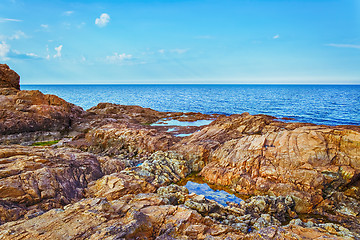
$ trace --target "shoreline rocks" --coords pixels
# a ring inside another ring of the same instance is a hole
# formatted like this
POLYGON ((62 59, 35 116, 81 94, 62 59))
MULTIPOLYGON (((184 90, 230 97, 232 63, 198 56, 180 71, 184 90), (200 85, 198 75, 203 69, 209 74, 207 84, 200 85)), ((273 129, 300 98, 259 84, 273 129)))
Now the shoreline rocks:
POLYGON ((19 76, 6 65, 0 64, 0 147, 0 225, 0 239, 207 239, 360 239, 360 126, 327 126, 304 123, 286 123, 270 116, 245 114, 228 116, 213 114, 160 112, 138 106, 127 106, 108 103, 101 103, 86 111, 54 95, 45 95, 38 91, 20 91, 19 76), (197 172, 206 182, 223 186, 235 192, 252 196, 239 204, 229 203, 226 207, 201 195, 189 193, 187 189, 174 184, 197 172), (193 122, 199 120, 215 120, 207 126, 166 125, 165 122, 193 122), (16 144, 31 145, 34 141, 61 140, 58 144, 48 147, 21 146, 16 144), (179 138, 178 134, 190 134, 179 138))

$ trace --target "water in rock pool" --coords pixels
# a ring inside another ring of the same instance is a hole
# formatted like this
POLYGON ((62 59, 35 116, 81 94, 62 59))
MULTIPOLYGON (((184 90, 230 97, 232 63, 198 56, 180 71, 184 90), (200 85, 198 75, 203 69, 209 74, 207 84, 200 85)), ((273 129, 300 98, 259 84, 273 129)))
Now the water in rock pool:
POLYGON ((184 112, 199 112, 209 114, 217 113, 222 114, 239 114, 246 112, 253 114, 265 114, 280 117, 294 118, 296 121, 330 125, 360 125, 360 85, 21 85, 22 90, 39 90, 47 94, 54 94, 86 109, 94 106, 101 102, 108 102, 126 105, 137 105, 161 111, 184 112))
POLYGON ((210 124, 213 120, 203 120, 191 121, 187 121, 169 120, 161 120, 159 121, 150 125, 155 126, 162 126, 166 125, 171 126, 202 126, 210 124))
POLYGON ((231 191, 225 187, 217 186, 219 185, 210 184, 205 182, 202 177, 195 175, 197 174, 193 174, 188 177, 184 179, 177 183, 178 185, 185 186, 189 191, 189 193, 194 193, 198 195, 204 195, 206 199, 215 201, 219 203, 224 206, 227 206, 227 202, 239 203, 244 200, 250 196, 245 196, 237 194, 231 191))

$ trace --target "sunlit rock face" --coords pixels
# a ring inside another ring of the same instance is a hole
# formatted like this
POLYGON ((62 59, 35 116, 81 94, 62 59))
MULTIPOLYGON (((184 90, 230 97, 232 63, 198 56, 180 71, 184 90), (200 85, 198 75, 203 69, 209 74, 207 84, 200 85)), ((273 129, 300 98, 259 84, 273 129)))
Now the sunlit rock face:
POLYGON ((360 136, 359 127, 351 126, 338 127, 320 126, 302 123, 282 123, 269 116, 243 114, 220 118, 207 127, 178 143, 173 148, 190 156, 199 156, 207 165, 202 169, 201 174, 208 182, 223 185, 229 186, 238 193, 249 194, 265 193, 279 195, 292 193, 297 200, 297 212, 308 212, 326 197, 337 191, 345 191, 348 197, 358 198, 358 178, 360 171, 360 136), (352 187, 353 191, 346 190, 352 187))
POLYGON ((1 223, 17 219, 30 214, 64 206, 74 201, 79 200, 84 197, 84 190, 90 182, 103 176, 100 162, 98 157, 89 153, 85 153, 75 149, 40 147, 27 147, 15 145, 9 146, 0 146, 0 219, 1 223))
MULTIPOLYGON (((0 89, 4 88, 9 89, 20 90, 20 77, 15 71, 11 70, 9 66, 5 64, 0 64, 0 89)), ((0 93, 1 95, 1 91, 0 93)))
POLYGON ((0 143, 23 143, 29 141, 33 141, 46 140, 46 135, 52 135, 47 139, 56 138, 60 138, 64 133, 68 131, 71 126, 72 122, 79 118, 84 112, 81 108, 65 101, 65 100, 53 95, 45 95, 38 91, 20 91, 15 95, 0 95, 0 143))
POLYGON ((54 95, 45 95, 38 91, 20 91, 20 87, 19 83, 20 79, 19 75, 4 64, 0 64, 0 143, 6 144, 13 143, 20 143, 24 144, 42 140, 59 139, 70 129, 72 123, 85 113, 82 108, 68 102, 54 95))

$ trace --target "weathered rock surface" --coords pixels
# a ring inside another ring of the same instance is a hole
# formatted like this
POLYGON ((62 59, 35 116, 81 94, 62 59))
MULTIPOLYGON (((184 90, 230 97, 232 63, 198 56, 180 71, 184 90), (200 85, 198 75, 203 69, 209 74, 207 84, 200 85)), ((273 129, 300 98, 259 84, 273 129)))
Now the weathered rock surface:
POLYGON ((138 106, 121 105, 117 104, 107 103, 99 103, 98 105, 87 110, 88 113, 94 113, 99 116, 112 118, 115 119, 126 119, 133 123, 146 124, 151 124, 156 122, 162 119, 171 119, 181 121, 193 121, 209 119, 214 119, 221 115, 217 114, 213 114, 209 115, 200 113, 188 112, 189 113, 175 112, 162 112, 154 110, 149 108, 145 108, 138 106))
POLYGON ((341 126, 333 127, 301 123, 287 123, 279 122, 268 116, 243 114, 219 118, 207 127, 176 144, 173 148, 193 158, 197 157, 206 163, 200 174, 210 183, 228 186, 237 193, 248 194, 292 195, 296 203, 295 210, 299 213, 307 213, 316 212, 341 222, 355 231, 359 226, 359 206, 360 146, 360 132, 358 127, 341 126))
POLYGON ((90 182, 103 176, 98 158, 94 155, 89 153, 84 153, 78 150, 63 148, 59 149, 39 147, 5 146, 0 146, 0 219, 1 223, 17 219, 27 214, 41 211, 45 211, 55 207, 59 207, 84 197, 84 190, 90 182))
MULTIPOLYGON (((10 69, 8 65, 4 64, 0 64, 0 89, 5 88, 6 90, 7 88, 9 92, 7 94, 11 94, 15 92, 17 91, 15 90, 20 90, 20 76, 14 71, 10 69)), ((7 91, 2 91, 0 94, 6 94, 6 92, 7 91)))
POLYGON ((15 143, 33 141, 39 141, 49 139, 59 138, 68 131, 74 121, 81 116, 85 112, 80 107, 73 105, 54 95, 45 95, 38 91, 20 91, 15 95, 0 95, 0 143, 15 143))
POLYGON ((69 143, 69 146, 73 146, 81 149, 95 153, 101 153, 112 156, 113 155, 126 155, 130 157, 139 156, 161 150, 165 151, 177 141, 175 137, 168 133, 164 132, 160 132, 153 128, 131 123, 124 122, 122 123, 114 123, 101 126, 91 130, 83 136, 85 138, 75 139, 69 143))
MULTIPOLYGON (((102 198, 92 198, 84 199, 76 203, 65 206, 64 209, 54 209, 27 220, 21 220, 10 222, 0 226, 0 239, 7 239, 301 239, 315 237, 319 239, 352 239, 356 237, 346 229, 334 224, 327 224, 305 223, 300 220, 294 221, 287 226, 282 227, 277 224, 273 225, 269 221, 270 215, 263 214, 255 221, 254 225, 258 224, 261 228, 254 233, 246 234, 240 230, 243 225, 252 220, 250 214, 239 218, 233 215, 227 215, 227 219, 239 222, 234 227, 229 224, 223 223, 189 208, 185 205, 178 201, 179 204, 172 204, 174 190, 180 190, 176 193, 182 193, 180 187, 173 186, 169 189, 159 188, 159 194, 152 193, 142 194, 129 194, 112 201, 102 198), (262 220, 265 224, 257 223, 262 220)), ((183 194, 186 200, 205 204, 206 200, 200 196, 183 194)), ((219 206, 214 212, 226 211, 239 214, 239 209, 235 208, 223 209, 219 206)))
POLYGON ((166 205, 166 200, 154 194, 140 194, 138 195, 127 195, 119 199, 110 202, 104 199, 95 198, 87 199, 65 207, 65 209, 55 209, 47 212, 35 218, 25 221, 20 221, 8 223, 0 227, 0 238, 5 239, 204 239, 208 236, 212 236, 216 239, 224 239, 227 237, 233 237, 230 239, 238 239, 242 234, 238 231, 225 225, 217 224, 209 218, 204 218, 194 210, 190 210, 183 206, 166 205))
POLYGON ((71 126, 73 130, 84 134, 80 134, 70 142, 68 144, 69 146, 96 153, 100 153, 113 156, 116 155, 126 155, 130 157, 148 155, 160 150, 163 151, 168 151, 171 146, 178 142, 181 138, 176 136, 176 134, 187 133, 192 133, 203 128, 203 126, 175 126, 164 124, 160 124, 156 126, 149 125, 160 120, 172 120, 192 122, 199 120, 206 120, 213 119, 219 116, 215 114, 209 115, 198 113, 160 112, 148 108, 144 108, 137 106, 128 106, 106 103, 101 103, 96 106, 87 110, 88 115, 80 119, 71 126))
MULTIPOLYGON (((292 192, 302 198, 310 199, 309 205, 299 206, 298 212, 308 212, 310 208, 321 202, 323 194, 336 190, 342 190, 351 186, 356 188, 360 171, 360 132, 340 127, 317 126, 309 124, 289 123, 278 122, 266 116, 254 116, 243 114, 220 118, 207 127, 178 143, 174 148, 186 153, 200 156, 207 164, 200 174, 209 182, 224 185, 228 185, 238 192, 247 194, 266 193, 272 193, 276 195, 282 195, 292 192)), ((348 193, 354 197, 357 195, 348 193)))

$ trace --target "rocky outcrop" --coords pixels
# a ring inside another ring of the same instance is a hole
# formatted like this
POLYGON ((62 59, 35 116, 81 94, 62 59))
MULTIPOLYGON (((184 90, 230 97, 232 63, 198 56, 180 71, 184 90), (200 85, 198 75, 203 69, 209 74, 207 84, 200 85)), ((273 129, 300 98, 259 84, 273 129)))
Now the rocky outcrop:
POLYGON ((25 215, 29 215, 54 208, 58 208, 84 197, 84 190, 90 182, 103 176, 99 162, 96 156, 92 154, 82 152, 78 150, 62 148, 58 149, 54 148, 11 146, 0 146, 0 222, 3 223, 8 221, 15 220, 25 215))
POLYGON ((254 116, 243 114, 220 118, 207 127, 178 143, 174 148, 185 153, 200 156, 207 164, 201 173, 208 182, 230 186, 237 192, 246 194, 269 193, 280 195, 291 192, 310 201, 308 206, 299 207, 299 212, 308 212, 310 208, 322 201, 322 196, 334 190, 344 190, 357 182, 360 171, 360 132, 340 127, 317 126, 309 124, 289 123, 280 122, 266 116, 254 116))
POLYGON ((216 224, 210 219, 203 217, 195 211, 182 206, 178 206, 168 205, 166 199, 161 198, 155 194, 140 194, 138 195, 128 195, 114 201, 108 201, 104 199, 94 198, 84 200, 72 205, 66 206, 64 210, 60 209, 54 209, 30 220, 13 222, 0 226, 0 238, 5 239, 119 239, 204 239, 212 236, 216 239, 224 239, 229 236, 232 239, 237 239, 244 234, 226 225, 216 224))
POLYGON ((75 122, 72 126, 73 131, 82 132, 67 145, 95 153, 100 153, 112 156, 118 155, 132 157, 136 156, 149 155, 157 151, 168 151, 172 145, 180 141, 181 137, 177 137, 177 134, 190 134, 203 128, 203 126, 179 126, 167 125, 165 121, 174 120, 182 122, 193 122, 199 120, 206 120, 213 119, 219 116, 215 114, 209 115, 198 113, 164 112, 159 112, 148 108, 144 108, 137 106, 128 106, 106 103, 101 103, 96 106, 86 111, 89 114, 75 122), (153 126, 151 123, 159 122, 161 123, 153 126))
POLYGON ((146 126, 124 122, 121 123, 117 123, 107 124, 91 130, 85 134, 83 138, 75 138, 69 145, 88 151, 95 153, 101 153, 109 155, 124 155, 129 157, 140 156, 143 154, 152 153, 159 150, 165 151, 170 149, 168 148, 178 140, 170 134, 165 132, 161 132, 156 129, 146 126))
MULTIPOLYGON (((360 144, 360 132, 357 127, 337 126, 339 127, 319 126, 311 124, 279 122, 272 117, 260 115, 254 116, 247 114, 219 118, 207 127, 178 143, 173 148, 193 158, 197 157, 206 163, 200 174, 207 182, 227 186, 238 193, 255 195, 260 194, 267 194, 281 196, 291 194, 295 201, 295 210, 299 213, 320 213, 338 221, 347 222, 347 226, 355 225, 359 226, 359 209, 355 206, 359 204, 360 144)), ((359 227, 353 227, 353 230, 359 227)))
POLYGON ((0 239, 271 239, 360 239, 360 126, 321 126, 305 123, 284 123, 272 116, 247 114, 227 116, 186 113, 159 112, 148 108, 102 103, 86 111, 53 95, 45 95, 38 91, 20 91, 18 75, 5 65, 0 65, 0 144, 20 143, 26 145, 41 140, 64 139, 51 147, 28 147, 16 145, 0 145, 0 225, 0 239), (201 195, 190 194, 186 188, 173 184, 199 172, 202 183, 208 182, 247 196, 240 204, 229 202, 224 206, 201 195), (204 120, 216 120, 207 126, 183 126, 177 122, 204 120), (191 134, 182 138, 179 134, 191 134))
POLYGON ((5 94, 5 95, 12 94, 17 92, 17 90, 20 90, 20 76, 14 71, 10 69, 8 65, 4 64, 0 64, 0 88, 0 95, 5 94), (5 89, 3 90, 1 90, 1 89, 5 89))
POLYGON ((20 91, 15 95, 0 95, 0 143, 20 143, 48 140, 59 138, 68 132, 73 122, 74 121, 84 114, 84 111, 79 107, 65 101, 57 96, 51 95, 45 95, 38 91, 20 91))
POLYGON ((156 122, 162 119, 171 119, 181 121, 194 121, 201 120, 214 119, 221 115, 217 114, 211 114, 211 115, 199 113, 190 112, 186 113, 178 112, 162 112, 158 111, 148 108, 144 108, 139 106, 123 105, 108 103, 99 103, 98 105, 87 110, 87 112, 95 114, 99 116, 105 117, 109 117, 115 119, 124 119, 128 120, 133 123, 136 123, 148 125, 156 122))
MULTIPOLYGON (((314 237, 321 239, 353 239, 357 237, 345 228, 335 224, 318 224, 310 221, 304 222, 299 219, 291 221, 289 225, 281 226, 275 218, 268 214, 262 214, 257 218, 252 218, 251 214, 236 217, 242 214, 243 209, 237 207, 225 208, 208 201, 201 196, 187 194, 185 189, 174 185, 164 188, 160 188, 157 193, 128 194, 111 201, 104 198, 88 198, 66 206, 62 209, 54 209, 25 220, 10 222, 0 226, 0 239, 7 239, 220 239, 304 239, 314 237), (220 222, 203 212, 199 212, 196 207, 192 208, 187 206, 195 206, 195 203, 212 209, 213 215, 224 211, 226 220, 220 222), (249 224, 260 229, 245 229, 249 224), (243 233, 242 228, 251 233, 243 233)), ((252 200, 242 205, 252 208, 252 200)))

